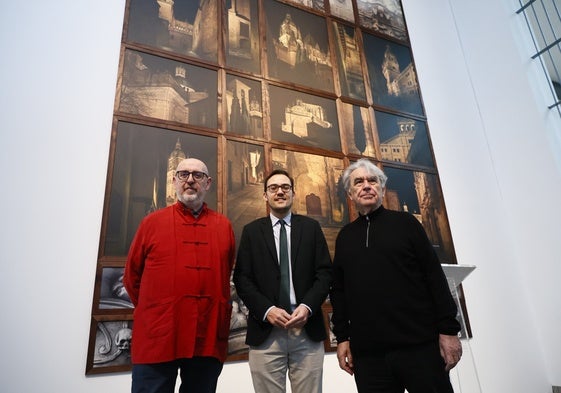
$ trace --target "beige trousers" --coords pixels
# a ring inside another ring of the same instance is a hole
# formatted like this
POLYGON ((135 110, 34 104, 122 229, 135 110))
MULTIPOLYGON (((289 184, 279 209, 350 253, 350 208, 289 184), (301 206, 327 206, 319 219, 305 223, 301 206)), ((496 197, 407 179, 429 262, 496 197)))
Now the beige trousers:
POLYGON ((324 351, 324 342, 316 342, 309 339, 304 329, 292 329, 286 330, 275 327, 265 342, 259 346, 251 346, 249 352, 249 364, 255 393, 286 393, 286 378, 288 373, 292 393, 322 393, 322 382, 324 351))

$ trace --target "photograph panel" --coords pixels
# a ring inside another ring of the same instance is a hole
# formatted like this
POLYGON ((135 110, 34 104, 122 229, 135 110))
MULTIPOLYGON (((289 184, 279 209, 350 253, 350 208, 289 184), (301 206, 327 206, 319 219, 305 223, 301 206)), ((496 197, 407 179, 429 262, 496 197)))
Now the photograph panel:
POLYGON ((291 3, 306 7, 312 9, 322 11, 326 10, 325 9, 324 0, 286 0, 291 3))
POLYGON ((245 342, 247 330, 247 320, 249 316, 249 310, 237 293, 232 279, 230 282, 232 310, 230 324, 230 330, 228 342, 228 353, 226 361, 248 360, 249 346, 245 342))
POLYGON ((422 106, 416 72, 411 57, 410 48, 380 38, 369 34, 363 34, 364 48, 374 104, 391 108, 396 110, 420 115, 424 114, 422 106))
POLYGON ((98 307, 100 310, 117 309, 132 309, 134 307, 126 290, 123 283, 124 267, 103 267, 102 270, 99 302, 98 307))
POLYGON ((272 0, 264 0, 267 31, 267 56, 269 76, 273 78, 331 92, 334 88, 334 82, 331 58, 329 48, 327 26, 324 18, 272 0))
MULTIPOLYGON (((116 134, 115 158, 111 175, 112 179, 104 247, 104 255, 125 256, 141 220, 148 214, 158 209, 174 204, 177 199, 172 181, 177 165, 182 159, 192 157, 200 159, 206 163, 211 178, 217 179, 217 142, 214 138, 124 122, 119 122, 116 134)), ((215 209, 217 204, 216 184, 213 184, 205 199, 210 208, 215 209)))
POLYGON ((347 154, 355 154, 375 158, 376 156, 372 121, 369 112, 369 108, 363 107, 341 102, 338 102, 340 112, 339 121, 341 129, 341 136, 346 148, 347 154))
POLYGON ((104 373, 131 370, 132 365, 131 360, 132 332, 133 321, 129 319, 120 319, 123 317, 102 317, 92 318, 92 326, 90 334, 96 335, 90 338, 90 345, 86 370, 86 374, 104 373))
POLYGON ((209 61, 217 63, 218 43, 218 0, 200 0, 178 1, 165 0, 161 1, 153 0, 135 0, 130 2, 130 10, 126 35, 126 40, 153 47, 181 55, 209 61))
POLYGON ((334 21, 332 23, 333 35, 335 43, 337 62, 341 91, 342 95, 361 100, 366 101, 366 92, 359 43, 358 43, 354 28, 334 21))
POLYGON ((265 160, 263 147, 246 143, 233 141, 227 141, 226 162, 227 196, 227 210, 226 214, 232 223, 237 244, 238 243, 244 226, 250 222, 256 219, 267 215, 266 204, 263 198, 264 188, 264 176, 265 160))
POLYGON ((435 166, 426 128, 425 122, 420 121, 379 111, 375 111, 376 126, 380 142, 381 159, 385 160, 424 166, 434 168, 435 166))
POLYGON ((257 0, 227 0, 225 3, 225 16, 224 20, 227 25, 227 34, 225 42, 226 48, 226 62, 228 66, 240 69, 246 72, 256 74, 260 73, 260 60, 259 25, 257 0))
POLYGON ((175 61, 144 53, 130 50, 125 50, 123 74, 119 106, 120 111, 159 119, 212 128, 217 128, 217 72, 209 69, 175 61))
POLYGON ((271 128, 272 139, 279 141, 306 146, 317 147, 341 152, 341 146, 335 101, 325 98, 274 86, 269 87, 271 128))
POLYGON ((351 22, 354 22, 354 14, 352 0, 329 0, 331 15, 344 19, 351 22))
POLYGON ((357 0, 357 5, 359 17, 359 22, 361 26, 402 41, 407 40, 407 33, 405 25, 405 21, 400 0, 357 0))
POLYGON ((241 77, 232 75, 226 75, 226 90, 224 94, 227 112, 226 127, 227 132, 247 136, 259 138, 263 138, 263 112, 261 83, 256 81, 241 77))

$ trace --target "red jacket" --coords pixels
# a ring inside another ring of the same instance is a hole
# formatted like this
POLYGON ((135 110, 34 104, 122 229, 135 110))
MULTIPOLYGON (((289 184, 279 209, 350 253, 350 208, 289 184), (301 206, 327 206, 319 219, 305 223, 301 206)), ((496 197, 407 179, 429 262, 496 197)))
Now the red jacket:
POLYGON ((172 206, 156 211, 143 219, 130 247, 124 274, 124 284, 135 307, 134 314, 132 346, 132 364, 167 362, 180 358, 190 358, 196 356, 208 356, 218 358, 223 363, 227 355, 229 328, 231 311, 230 298, 230 275, 234 260, 235 241, 231 223, 226 217, 204 206, 197 219, 179 202, 172 206))

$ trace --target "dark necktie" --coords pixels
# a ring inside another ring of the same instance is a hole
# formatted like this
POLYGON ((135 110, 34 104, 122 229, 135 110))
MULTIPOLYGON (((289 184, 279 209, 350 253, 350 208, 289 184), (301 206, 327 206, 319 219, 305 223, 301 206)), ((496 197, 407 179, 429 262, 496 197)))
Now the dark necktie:
POLYGON ((290 282, 289 261, 286 229, 284 220, 279 220, 281 227, 280 229, 279 246, 280 269, 281 273, 280 284, 279 303, 280 307, 284 309, 289 313, 291 313, 290 292, 290 282))

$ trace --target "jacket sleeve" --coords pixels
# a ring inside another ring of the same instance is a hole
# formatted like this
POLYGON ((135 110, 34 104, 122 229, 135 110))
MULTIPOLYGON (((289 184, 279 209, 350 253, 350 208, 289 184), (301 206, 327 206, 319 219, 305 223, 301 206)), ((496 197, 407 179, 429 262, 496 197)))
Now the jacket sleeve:
POLYGON ((124 271, 123 283, 132 303, 136 307, 138 303, 139 291, 142 276, 144 268, 146 254, 145 249, 145 234, 144 225, 146 223, 142 222, 130 246, 124 271))
POLYGON ((262 261, 255 261, 254 245, 251 243, 257 240, 249 233, 251 232, 246 225, 243 230, 241 237, 234 269, 233 279, 236 289, 238 295, 250 311, 250 315, 260 322, 264 319, 265 312, 271 307, 275 304, 266 296, 262 293, 257 283, 258 281, 255 275, 254 264, 262 261))
POLYGON ((424 273, 427 285, 435 306, 437 322, 437 327, 440 334, 451 335, 457 334, 461 328, 460 324, 456 318, 457 314, 457 307, 449 288, 447 280, 437 255, 423 227, 415 218, 411 216, 411 222, 414 227, 413 233, 415 246, 421 269, 424 273))

